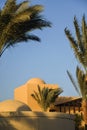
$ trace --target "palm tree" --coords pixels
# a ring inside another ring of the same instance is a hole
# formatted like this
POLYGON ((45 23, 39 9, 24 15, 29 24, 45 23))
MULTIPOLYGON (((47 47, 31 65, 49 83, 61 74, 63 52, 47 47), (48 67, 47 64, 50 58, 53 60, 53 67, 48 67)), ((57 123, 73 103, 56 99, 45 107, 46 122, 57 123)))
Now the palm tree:
POLYGON ((82 19, 82 26, 80 27, 76 18, 75 16, 74 19, 74 24, 76 36, 76 39, 75 39, 67 28, 65 28, 65 33, 70 43, 70 44, 74 51, 74 53, 77 59, 81 65, 83 69, 83 71, 81 68, 77 67, 76 71, 76 75, 78 84, 78 86, 77 86, 70 73, 67 70, 68 75, 70 78, 76 90, 82 97, 82 102, 83 114, 84 120, 86 125, 85 129, 87 130, 87 127, 86 129, 87 125, 87 24, 85 20, 85 16, 83 16, 82 19))
POLYGON ((82 65, 84 68, 86 72, 87 70, 87 24, 85 20, 85 16, 83 16, 82 21, 82 26, 80 27, 76 18, 75 16, 74 19, 74 23, 73 21, 75 29, 76 38, 74 38, 70 32, 71 31, 66 28, 64 29, 66 30, 64 30, 67 37, 70 43, 70 44, 74 51, 74 53, 77 59, 82 65))
POLYGON ((40 38, 37 36, 33 34, 31 34, 32 31, 38 29, 43 29, 45 27, 51 27, 51 23, 41 16, 41 14, 40 14, 43 10, 43 6, 39 5, 29 6, 29 2, 27 0, 22 2, 23 3, 17 4, 16 5, 16 0, 7 0, 4 6, 0 12, 0 56, 2 55, 5 50, 11 46, 13 46, 18 43, 25 41, 25 42, 29 40, 33 40, 40 41, 40 38))
POLYGON ((30 95, 37 101, 37 102, 42 109, 43 111, 47 111, 47 110, 50 106, 51 104, 55 102, 55 100, 58 96, 58 95, 62 93, 63 91, 61 88, 53 89, 46 87, 45 87, 41 89, 39 85, 38 88, 38 92, 34 91, 34 93, 30 95))
POLYGON ((76 71, 77 83, 75 81, 75 79, 74 79, 69 71, 67 71, 67 73, 75 89, 79 95, 80 96, 82 97, 82 103, 83 115, 85 123, 86 125, 87 123, 87 74, 82 70, 78 67, 77 67, 76 71))

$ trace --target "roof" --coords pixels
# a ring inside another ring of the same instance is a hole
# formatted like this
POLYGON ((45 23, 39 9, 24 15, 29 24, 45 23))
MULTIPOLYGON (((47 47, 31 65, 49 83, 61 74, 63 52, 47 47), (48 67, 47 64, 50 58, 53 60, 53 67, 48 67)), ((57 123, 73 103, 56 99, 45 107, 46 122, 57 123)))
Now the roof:
POLYGON ((4 112, 7 111, 5 112, 10 111, 30 111, 30 109, 26 104, 16 100, 6 100, 1 102, 0 103, 0 112, 4 112))
POLYGON ((66 105, 70 103, 72 106, 74 102, 74 106, 76 102, 77 104, 76 105, 80 104, 81 106, 81 102, 82 98, 80 97, 70 97, 60 96, 56 99, 55 103, 55 107, 56 106, 67 104, 66 105))
POLYGON ((26 83, 31 84, 46 84, 45 81, 39 78, 33 78, 31 79, 26 83))

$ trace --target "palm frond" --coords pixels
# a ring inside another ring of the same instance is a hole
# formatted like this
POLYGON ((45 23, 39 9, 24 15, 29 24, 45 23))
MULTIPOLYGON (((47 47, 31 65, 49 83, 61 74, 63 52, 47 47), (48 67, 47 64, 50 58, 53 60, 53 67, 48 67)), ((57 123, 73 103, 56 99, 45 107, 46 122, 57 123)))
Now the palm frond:
POLYGON ((38 86, 38 91, 40 99, 40 103, 42 101, 43 95, 42 91, 40 86, 38 84, 37 88, 38 86))
POLYGON ((84 45, 84 43, 82 39, 82 36, 83 32, 81 35, 81 30, 76 17, 74 17, 74 24, 76 35, 78 46, 79 50, 82 55, 84 55, 85 50, 84 45))
POLYGON ((59 95, 64 91, 60 88, 56 88, 58 89, 52 89, 48 94, 47 101, 49 104, 54 103, 56 99, 58 96, 59 95))
POLYGON ((85 95, 85 92, 84 94, 85 90, 85 74, 81 69, 80 70, 78 66, 76 72, 77 79, 79 86, 82 97, 86 96, 85 95))
POLYGON ((21 21, 22 22, 23 21, 29 20, 36 17, 36 16, 39 15, 40 12, 43 10, 43 6, 40 5, 35 5, 36 6, 26 7, 26 5, 28 2, 23 3, 23 5, 20 6, 24 6, 24 8, 23 7, 18 8, 18 10, 16 11, 15 16, 13 20, 15 23, 19 23, 21 21), (20 8, 22 9, 20 10, 20 8), (26 8, 25 7, 26 7, 26 8))
POLYGON ((27 35, 22 35, 18 37, 14 38, 14 41, 13 38, 11 42, 9 42, 9 46, 12 46, 20 42, 27 42, 29 40, 37 41, 40 42, 40 38, 34 35, 30 35, 26 34, 27 35))
POLYGON ((75 81, 75 80, 69 71, 67 69, 67 73, 69 77, 69 78, 73 85, 77 93, 81 96, 81 94, 78 86, 75 81))
POLYGON ((75 16, 74 19, 74 25, 76 34, 77 40, 79 47, 83 45, 81 45, 82 43, 81 38, 81 34, 79 25, 77 20, 75 16))
POLYGON ((85 21, 85 17, 83 15, 82 24, 82 28, 80 27, 76 18, 75 16, 74 19, 74 24, 76 36, 77 40, 76 41, 74 37, 72 37, 72 35, 69 30, 65 28, 65 33, 70 43, 70 44, 74 51, 75 56, 80 63, 82 64, 86 71, 87 67, 87 26, 85 21))
POLYGON ((85 20, 85 16, 83 16, 82 21, 82 41, 84 45, 84 58, 83 56, 84 60, 84 63, 87 68, 87 25, 85 20))
POLYGON ((40 5, 31 6, 27 4, 30 2, 26 1, 25 1, 19 4, 16 4, 16 0, 7 0, 7 1, 4 7, 0 12, 0 54, 2 55, 5 50, 11 46, 16 45, 14 44, 20 43, 24 41, 27 42, 25 41, 31 40, 40 41, 40 38, 37 36, 33 34, 30 34, 31 31, 38 29, 43 29, 45 27, 51 27, 51 23, 50 22, 46 20, 40 15, 41 11, 43 11, 43 7, 44 6, 40 5))
POLYGON ((85 19, 85 16, 83 16, 82 21, 82 40, 85 45, 84 46, 86 50, 87 48, 87 36, 86 31, 87 33, 87 27, 85 19))
POLYGON ((34 91, 34 93, 30 96, 34 96, 33 97, 44 111, 46 111, 48 107, 49 107, 52 102, 53 104, 56 98, 57 98, 60 93, 62 93, 63 90, 60 88, 55 89, 51 89, 47 87, 43 87, 41 90, 40 86, 36 86, 38 87, 38 92, 34 91), (38 100, 38 96, 39 98, 39 103, 38 100))
POLYGON ((78 45, 76 41, 70 32, 66 27, 65 30, 64 30, 66 35, 70 42, 70 44, 74 51, 76 57, 79 57, 77 56, 81 54, 79 54, 78 45))
POLYGON ((73 48, 77 48, 78 46, 76 41, 70 32, 70 30, 66 28, 64 30, 66 35, 69 40, 71 44, 72 49, 73 48))
POLYGON ((4 7, 3 8, 1 14, 2 15, 13 13, 14 13, 16 8, 15 9, 16 5, 16 0, 7 0, 4 7))
POLYGON ((49 92, 49 88, 48 87, 44 87, 42 90, 42 96, 43 94, 42 100, 45 102, 47 98, 49 92))
POLYGON ((41 101, 39 100, 41 100, 37 92, 35 90, 33 95, 32 93, 31 95, 38 103, 39 105, 41 101))
POLYGON ((25 0, 27 1, 24 1, 18 5, 17 6, 16 12, 14 13, 18 14, 22 12, 23 12, 29 8, 29 1, 25 0))

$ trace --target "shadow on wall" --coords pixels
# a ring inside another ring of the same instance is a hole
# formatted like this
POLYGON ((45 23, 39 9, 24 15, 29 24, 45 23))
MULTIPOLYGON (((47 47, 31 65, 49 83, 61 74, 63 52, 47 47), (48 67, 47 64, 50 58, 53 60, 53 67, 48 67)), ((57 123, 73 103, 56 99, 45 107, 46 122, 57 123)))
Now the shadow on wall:
POLYGON ((23 105, 19 107, 18 107, 16 111, 20 111, 18 112, 23 111, 31 111, 30 107, 24 104, 25 105, 23 105))
POLYGON ((9 119, 2 116, 0 116, 0 130, 18 130, 10 123, 9 119))
POLYGON ((47 129, 50 130, 59 130, 57 129, 62 130, 75 130, 75 127, 72 115, 56 113, 57 112, 31 112, 27 111, 23 112, 22 111, 20 112, 13 112, 5 113, 7 112, 1 113, 0 112, 1 117, 0 115, 0 130, 38 130, 36 129, 43 130, 47 129))
MULTIPOLYGON (((0 115, 0 130, 32 130, 36 127, 37 129, 37 118, 34 117, 36 116, 32 117, 31 118, 31 114, 29 118, 26 114, 21 113, 23 112, 18 111, 16 112, 1 112, 0 115)), ((26 112, 28 112, 27 110, 26 112)))

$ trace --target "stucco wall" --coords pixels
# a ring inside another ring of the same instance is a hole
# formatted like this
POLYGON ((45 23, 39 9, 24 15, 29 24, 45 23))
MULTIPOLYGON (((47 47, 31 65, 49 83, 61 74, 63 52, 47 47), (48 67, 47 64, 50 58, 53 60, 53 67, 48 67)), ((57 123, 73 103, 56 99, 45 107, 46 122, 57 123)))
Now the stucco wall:
POLYGON ((27 82, 27 83, 19 87, 14 90, 14 99, 17 100, 18 100, 27 104, 32 111, 42 111, 42 110, 36 101, 32 98, 31 93, 32 95, 34 91, 37 91, 38 93, 38 87, 36 86, 40 85, 41 88, 46 87, 56 89, 54 88, 58 88, 58 85, 56 84, 46 84, 38 83, 34 82, 36 83, 27 82))
POLYGON ((40 112, 31 112, 25 111, 27 112, 6 112, 0 113, 0 130, 75 130, 74 119, 73 121, 74 117, 73 115, 66 114, 63 114, 55 112, 48 112, 44 113, 40 112))
POLYGON ((17 100, 18 100, 25 103, 26 105, 28 101, 27 94, 27 87, 24 85, 22 85, 22 86, 15 89, 14 90, 14 99, 17 100))

